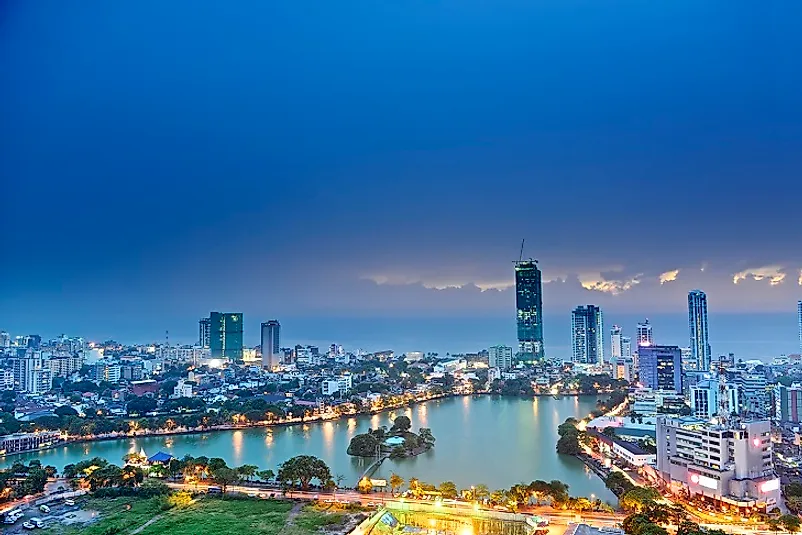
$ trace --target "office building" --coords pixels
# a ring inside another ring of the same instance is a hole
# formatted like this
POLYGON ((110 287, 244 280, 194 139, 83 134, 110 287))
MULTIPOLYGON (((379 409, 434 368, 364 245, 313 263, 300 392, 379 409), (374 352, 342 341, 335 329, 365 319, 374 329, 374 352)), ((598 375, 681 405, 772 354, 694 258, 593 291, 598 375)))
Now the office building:
POLYGON ((278 364, 278 354, 280 350, 280 323, 276 320, 270 320, 261 324, 261 339, 262 367, 271 370, 278 364))
POLYGON ((619 359, 623 357, 623 347, 622 332, 621 327, 617 325, 613 325, 610 332, 611 340, 611 347, 610 358, 614 361, 619 359))
POLYGON ((536 261, 528 260, 516 262, 515 267, 516 298, 518 351, 520 360, 544 359, 543 330, 542 289, 542 275, 536 261))
POLYGON ((202 348, 210 348, 211 338, 211 319, 207 317, 199 320, 199 334, 198 345, 202 348))
POLYGON ((774 401, 775 405, 774 412, 774 418, 781 423, 802 423, 802 385, 796 383, 788 387, 778 383, 774 388, 774 401))
POLYGON ((703 370, 710 370, 711 366, 711 351, 708 334, 708 322, 707 299, 706 294, 700 290, 694 290, 688 293, 689 328, 690 334, 690 346, 692 353, 692 358, 696 363, 696 369, 703 370))
POLYGON ((513 363, 513 348, 508 346, 500 345, 493 346, 488 349, 488 364, 490 368, 508 369, 512 367, 513 363))
POLYGON ((780 497, 780 485, 773 466, 770 422, 766 420, 720 425, 693 418, 677 418, 661 416, 657 421, 656 429, 657 441, 657 472, 673 493, 689 498, 702 498, 728 508, 771 510, 776 506, 780 497))
POLYGON ((11 347, 11 337, 9 333, 5 331, 0 331, 0 349, 7 348, 11 347))
POLYGON ((682 392, 681 350, 676 346, 640 346, 638 351, 639 359, 639 380, 645 387, 657 390, 672 390, 678 392, 682 392))
POLYGON ((323 395, 330 395, 340 394, 340 396, 346 395, 348 391, 352 389, 352 376, 349 374, 345 374, 335 379, 326 379, 321 382, 321 391, 323 395))
POLYGON ((576 307, 572 313, 572 362, 587 364, 604 364, 603 323, 602 311, 596 305, 589 305, 576 307))
POLYGON ((209 317, 210 323, 210 342, 211 358, 216 359, 226 358, 236 361, 241 361, 243 356, 243 313, 231 313, 211 312, 209 317))
POLYGON ((0 390, 13 390, 15 385, 14 384, 14 374, 12 370, 0 369, 0 390))
POLYGON ((690 388, 690 398, 692 415, 698 418, 708 420, 718 415, 729 416, 739 413, 739 395, 737 385, 725 384, 722 385, 720 381, 715 379, 708 379, 700 381, 695 385, 690 388))
POLYGON ((654 345, 652 326, 647 318, 644 322, 638 323, 636 332, 636 336, 637 346, 640 347, 644 346, 646 347, 654 345))

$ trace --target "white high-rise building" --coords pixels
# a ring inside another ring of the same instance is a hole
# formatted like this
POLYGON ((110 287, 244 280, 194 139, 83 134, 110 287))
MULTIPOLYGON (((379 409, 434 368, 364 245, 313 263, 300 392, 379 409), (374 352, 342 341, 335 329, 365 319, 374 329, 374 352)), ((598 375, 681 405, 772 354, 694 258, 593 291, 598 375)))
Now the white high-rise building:
POLYGON ((689 347, 683 347, 685 348, 680 348, 681 352, 681 356, 682 366, 683 371, 690 371, 697 370, 697 363, 693 355, 693 350, 689 347))
POLYGON ((513 348, 505 345, 499 345, 495 346, 491 346, 488 350, 488 363, 490 368, 508 369, 512 367, 513 363, 513 348))
POLYGON ((32 394, 41 394, 48 391, 52 388, 52 374, 46 362, 38 351, 23 357, 12 359, 15 390, 22 391, 32 394))
POLYGON ((611 360, 620 360, 623 356, 623 346, 621 326, 615 325, 611 329, 611 360))
POLYGON ((692 354, 692 360, 696 362, 696 369, 704 371, 709 371, 711 367, 711 348, 709 343, 708 328, 708 322, 707 299, 706 294, 700 290, 692 290, 688 295, 689 326, 690 336, 690 346, 692 354))
POLYGON ((588 305, 575 308, 572 313, 572 342, 573 362, 587 364, 604 364, 603 319, 602 311, 596 305, 588 305))
POLYGON ((654 345, 652 326, 647 318, 644 322, 638 323, 637 328, 637 333, 636 338, 638 347, 642 346, 646 347, 654 345))

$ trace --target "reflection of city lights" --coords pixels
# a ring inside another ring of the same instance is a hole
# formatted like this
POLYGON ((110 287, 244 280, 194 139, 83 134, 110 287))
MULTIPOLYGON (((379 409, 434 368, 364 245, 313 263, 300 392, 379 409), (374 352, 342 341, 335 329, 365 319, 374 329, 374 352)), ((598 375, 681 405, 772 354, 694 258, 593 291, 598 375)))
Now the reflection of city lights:
POLYGON ((761 444, 760 438, 756 437, 753 440, 753 444, 755 447, 759 447, 761 444))
POLYGON ((696 474, 692 474, 690 477, 691 482, 697 484, 699 483, 699 476, 696 474))
POLYGON ((473 535, 473 529, 471 525, 464 525, 461 529, 460 531, 460 535, 473 535))

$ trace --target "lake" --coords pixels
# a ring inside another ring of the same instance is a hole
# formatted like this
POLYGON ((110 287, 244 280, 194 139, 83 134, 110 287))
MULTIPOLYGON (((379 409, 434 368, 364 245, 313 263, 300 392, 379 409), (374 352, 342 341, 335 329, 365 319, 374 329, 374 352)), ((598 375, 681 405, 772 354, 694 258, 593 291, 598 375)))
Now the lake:
POLYGON ((482 396, 467 396, 426 402, 405 409, 326 422, 319 422, 281 427, 209 432, 200 434, 134 438, 67 445, 39 452, 10 456, 0 461, 0 467, 18 460, 38 459, 60 469, 65 465, 98 456, 120 465, 125 454, 143 449, 150 456, 161 450, 180 458, 188 453, 194 456, 222 457, 231 465, 254 464, 262 469, 275 468, 289 457, 302 454, 313 455, 324 459, 334 473, 345 476, 344 485, 354 485, 371 460, 351 457, 345 453, 350 440, 354 435, 382 425, 389 425, 396 416, 404 414, 410 417, 414 431, 421 427, 430 427, 437 443, 433 449, 417 457, 385 461, 372 477, 387 478, 394 471, 407 480, 413 477, 436 484, 446 480, 454 481, 460 489, 482 483, 493 489, 538 479, 563 481, 568 484, 571 495, 596 496, 611 502, 615 500, 602 481, 576 458, 556 455, 557 426, 569 417, 583 417, 595 408, 596 396, 523 399, 482 396))

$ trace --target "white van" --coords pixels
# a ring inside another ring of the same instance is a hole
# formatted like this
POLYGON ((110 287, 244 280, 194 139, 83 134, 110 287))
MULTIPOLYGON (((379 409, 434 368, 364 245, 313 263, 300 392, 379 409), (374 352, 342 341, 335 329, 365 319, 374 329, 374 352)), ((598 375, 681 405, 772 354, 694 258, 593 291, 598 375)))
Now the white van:
POLYGON ((46 504, 45 506, 44 504, 39 506, 40 511, 47 514, 48 513, 50 513, 50 509, 46 504))
POLYGON ((32 523, 38 528, 43 528, 45 524, 44 523, 42 519, 36 518, 31 518, 30 521, 32 523))

